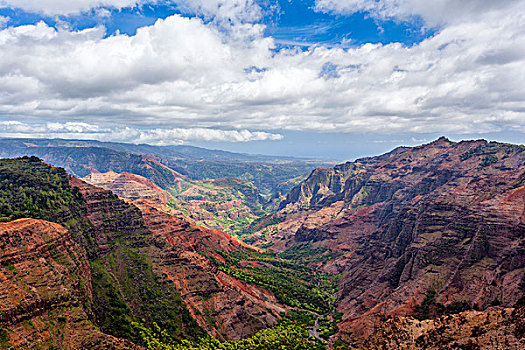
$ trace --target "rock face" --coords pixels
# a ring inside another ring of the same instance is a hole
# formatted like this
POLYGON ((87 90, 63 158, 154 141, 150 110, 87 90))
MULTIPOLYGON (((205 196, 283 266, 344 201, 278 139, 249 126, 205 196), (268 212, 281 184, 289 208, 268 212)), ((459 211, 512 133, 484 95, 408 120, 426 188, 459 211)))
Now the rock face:
POLYGON ((217 250, 252 249, 223 232, 208 230, 198 226, 166 207, 156 197, 137 200, 138 207, 121 199, 110 191, 99 188, 67 175, 63 169, 53 168, 34 157, 11 160, 0 160, 0 219, 7 220, 27 215, 49 220, 20 219, 0 224, 0 279, 0 342, 18 347, 48 345, 60 348, 82 348, 86 344, 85 348, 132 348, 136 346, 118 338, 141 341, 133 322, 140 322, 151 328, 155 322, 176 339, 205 336, 203 329, 224 339, 238 339, 253 335, 256 331, 273 325, 282 309, 272 294, 261 288, 240 282, 218 271, 210 259, 217 250))
POLYGON ((139 348, 128 342, 100 333, 90 321, 92 296, 90 272, 89 266, 84 249, 74 242, 68 231, 60 225, 42 220, 26 219, 19 219, 6 223, 0 223, 0 311, 0 325, 3 331, 0 347, 17 349, 32 348, 38 344, 43 348, 60 348, 71 349, 88 348, 105 349, 109 348, 118 349, 139 348))
MULTIPOLYGON (((137 249, 148 261, 152 268, 152 272, 162 280, 161 284, 166 288, 173 288, 182 298, 191 315, 204 330, 218 338, 236 340, 252 336, 258 331, 272 326, 276 321, 280 312, 284 311, 271 293, 259 287, 242 283, 218 270, 207 257, 221 258, 215 250, 229 251, 237 249, 252 249, 237 239, 221 231, 211 230, 194 224, 192 220, 188 219, 162 204, 159 198, 151 197, 125 202, 110 192, 96 187, 71 177, 70 184, 79 189, 86 203, 87 217, 94 224, 91 235, 95 238, 98 251, 106 255, 113 250, 112 241, 125 238, 129 245, 137 249), (113 213, 112 217, 108 217, 108 213, 113 213)), ((129 193, 135 189, 135 181, 120 181, 120 190, 124 193, 129 193)), ((131 304, 135 314, 148 318, 147 310, 140 310, 140 299, 131 304)), ((113 267, 106 261, 102 262, 119 280, 122 268, 113 267)), ((117 258, 120 264, 129 264, 129 259, 124 256, 117 258)))
POLYGON ((239 281, 218 270, 208 257, 218 260, 224 259, 216 251, 224 251, 228 252, 246 249, 252 249, 237 239, 221 231, 210 230, 196 224, 181 215, 174 215, 169 209, 145 199, 132 202, 141 209, 147 227, 155 234, 156 245, 142 249, 149 256, 157 274, 163 276, 175 285, 193 317, 210 334, 219 338, 236 340, 248 337, 260 330, 272 326, 277 320, 279 313, 285 310, 269 292, 262 288, 239 281))
POLYGON ((163 202, 168 202, 171 197, 168 192, 162 189, 150 180, 142 176, 124 172, 119 174, 112 171, 105 173, 92 173, 81 179, 84 181, 92 185, 104 188, 111 191, 120 197, 129 199, 150 198, 156 198, 163 202))
POLYGON ((371 350, 404 349, 410 350, 427 349, 460 349, 479 350, 483 349, 506 350, 517 350, 525 348, 525 337, 523 324, 525 319, 525 303, 520 303, 513 309, 492 309, 484 312, 478 311, 467 311, 456 315, 446 316, 437 319, 420 321, 410 318, 403 317, 387 321, 384 326, 370 337, 363 348, 371 350))
POLYGON ((168 191, 159 187, 152 181, 142 176, 126 172, 118 173, 110 171, 105 173, 93 172, 81 179, 85 182, 111 191, 122 198, 133 200, 141 198, 154 199, 163 204, 169 204, 171 208, 176 209, 180 214, 184 214, 202 225, 212 229, 241 233, 243 229, 257 217, 256 213, 261 214, 262 204, 266 202, 254 186, 249 183, 232 178, 217 180, 192 180, 179 175, 168 188, 168 191))
MULTIPOLYGON (((216 267, 207 257, 223 259, 216 250, 229 252, 233 250, 252 249, 237 239, 221 231, 213 230, 197 225, 190 219, 165 205, 167 194, 152 182, 137 175, 126 173, 118 174, 110 172, 103 174, 92 173, 87 180, 112 190, 128 200, 130 208, 140 208, 142 215, 132 226, 130 221, 125 223, 127 229, 140 230, 142 224, 153 233, 154 239, 139 248, 142 254, 148 258, 156 274, 175 287, 197 323, 210 334, 218 338, 236 340, 252 336, 258 331, 272 326, 277 320, 279 313, 284 310, 277 302, 274 296, 262 288, 240 282, 220 271, 216 267)), ((87 203, 89 219, 97 226, 105 225, 104 212, 123 212, 124 208, 119 206, 108 208, 106 203, 117 203, 107 199, 108 192, 72 178, 71 185, 79 189, 87 203)), ((100 249, 104 250, 109 239, 102 232, 117 232, 119 227, 103 227, 96 230, 95 234, 100 249)))
POLYGON ((302 242, 327 248, 339 257, 322 265, 325 271, 343 274, 337 307, 344 315, 339 336, 350 342, 368 337, 387 317, 410 314, 428 291, 436 290, 438 301, 446 305, 456 301, 463 301, 483 309, 495 301, 510 308, 525 292, 525 147, 487 142, 482 140, 457 143, 442 138, 432 143, 415 148, 399 148, 382 156, 362 159, 330 169, 316 169, 306 180, 291 191, 276 217, 280 223, 276 225, 270 238, 262 232, 258 236, 273 241, 275 250, 285 250, 302 242))

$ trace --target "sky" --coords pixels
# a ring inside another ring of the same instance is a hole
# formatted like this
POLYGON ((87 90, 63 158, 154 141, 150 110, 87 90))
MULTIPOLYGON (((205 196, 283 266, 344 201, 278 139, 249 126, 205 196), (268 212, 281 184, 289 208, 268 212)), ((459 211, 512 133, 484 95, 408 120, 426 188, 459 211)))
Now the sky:
POLYGON ((443 135, 455 140, 482 138, 524 144, 525 137, 525 1, 507 0, 258 0, 0 0, 0 137, 35 137, 89 139, 162 145, 187 144, 240 152, 338 159, 350 159, 382 153, 396 146, 422 144, 443 135))

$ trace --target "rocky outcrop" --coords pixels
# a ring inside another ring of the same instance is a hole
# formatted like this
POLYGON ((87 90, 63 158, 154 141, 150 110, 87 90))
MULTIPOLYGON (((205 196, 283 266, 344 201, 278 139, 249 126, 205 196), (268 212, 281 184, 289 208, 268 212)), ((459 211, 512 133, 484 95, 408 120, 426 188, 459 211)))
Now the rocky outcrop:
POLYGON ((400 349, 415 350, 422 349, 429 350, 456 349, 479 350, 483 349, 506 350, 517 350, 525 348, 525 337, 523 325, 525 318, 525 304, 521 303, 513 309, 493 308, 487 311, 468 311, 455 315, 441 317, 436 319, 420 321, 412 318, 401 317, 387 321, 379 330, 372 335, 365 344, 364 349, 375 350, 400 349))
POLYGON ((126 349, 139 348, 130 343, 101 333, 90 320, 92 316, 91 308, 92 294, 89 264, 84 249, 74 242, 68 230, 57 224, 41 220, 27 219, 19 219, 9 222, 0 224, 0 328, 2 328, 2 348, 22 349, 33 348, 37 345, 48 348, 78 349, 83 348, 106 349, 126 349))
POLYGON ((264 289, 254 285, 241 282, 220 271, 210 259, 223 260, 222 256, 215 252, 220 251, 228 252, 245 249, 253 249, 237 239, 221 231, 211 230, 195 224, 183 216, 177 215, 149 200, 143 199, 134 202, 142 211, 146 225, 154 233, 156 242, 155 246, 146 247, 141 250, 149 256, 157 274, 174 284, 194 318, 210 334, 218 338, 238 340, 254 335, 257 331, 270 327, 277 321, 280 312, 285 311, 284 307, 280 306, 274 295, 264 289))
POLYGON ((112 171, 104 173, 92 173, 81 179, 89 184, 103 188, 111 191, 120 197, 129 199, 150 198, 155 198, 164 203, 168 202, 171 198, 168 192, 164 190, 148 179, 142 176, 125 172, 119 174, 112 171))
POLYGON ((94 259, 109 252, 114 241, 124 238, 129 245, 136 246, 144 245, 149 232, 144 225, 144 221, 138 208, 125 202, 110 191, 94 186, 88 184, 71 176, 68 181, 71 187, 77 189, 81 195, 84 202, 85 212, 85 216, 89 221, 91 225, 88 229, 84 229, 83 238, 86 242, 88 253, 91 259, 94 259))
POLYGON ((284 310, 277 302, 274 296, 262 288, 240 282, 218 270, 209 257, 216 259, 223 259, 216 251, 229 251, 243 249, 252 249, 239 240, 221 231, 207 229, 198 225, 178 212, 164 205, 165 201, 157 196, 150 195, 151 191, 162 193, 157 186, 148 180, 132 174, 105 173, 107 174, 91 174, 88 180, 94 183, 103 184, 107 188, 118 188, 117 193, 128 199, 127 203, 115 197, 112 193, 87 184, 74 178, 70 180, 72 186, 77 187, 86 202, 87 216, 94 225, 93 233, 100 251, 109 252, 111 241, 120 238, 119 232, 126 235, 126 240, 140 250, 141 254, 147 258, 157 276, 161 276, 163 284, 174 286, 180 295, 191 314, 201 327, 217 338, 237 340, 251 336, 258 331, 272 326, 277 320, 280 312, 284 310), (120 213, 110 221, 106 213, 120 213), (135 195, 144 197, 134 200, 135 195), (112 232, 109 238, 106 232, 112 232))
MULTIPOLYGON (((283 309, 272 294, 262 288, 240 282, 218 270, 209 258, 223 259, 216 251, 229 251, 241 249, 252 249, 239 240, 221 231, 207 229, 196 224, 176 211, 164 205, 160 197, 150 196, 126 202, 118 198, 110 192, 87 184, 72 177, 70 183, 79 190, 86 202, 87 216, 94 226, 92 231, 100 251, 106 254, 112 249, 111 242, 124 237, 131 246, 138 249, 151 265, 155 275, 159 276, 162 284, 175 289, 182 298, 191 315, 203 329, 212 335, 220 338, 237 340, 254 335, 257 331, 273 326, 283 309)), ((105 174, 102 181, 106 181, 110 178, 116 179, 122 194, 128 194, 137 188, 136 184, 140 180, 151 189, 156 189, 155 185, 131 174, 105 174)), ((112 272, 118 276, 119 271, 112 272)))
POLYGON ((327 248, 339 257, 323 264, 321 268, 328 272, 343 274, 337 305, 338 310, 344 314, 339 336, 350 342, 366 339, 387 317, 411 314, 429 290, 436 290, 438 302, 446 305, 458 300, 483 309, 496 301, 510 308, 525 292, 525 147, 488 142, 481 140, 456 143, 441 138, 433 143, 413 148, 399 148, 382 156, 362 159, 330 169, 318 169, 306 180, 291 191, 276 217, 280 223, 264 230, 275 234, 259 233, 260 241, 264 238, 273 243, 273 249, 281 251, 305 242, 327 248))

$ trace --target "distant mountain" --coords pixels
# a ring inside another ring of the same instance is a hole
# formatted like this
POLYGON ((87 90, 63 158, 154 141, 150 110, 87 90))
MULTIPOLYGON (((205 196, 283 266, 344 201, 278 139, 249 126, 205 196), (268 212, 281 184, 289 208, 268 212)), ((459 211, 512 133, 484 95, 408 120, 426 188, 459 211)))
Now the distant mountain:
POLYGON ((252 184, 233 178, 210 180, 191 180, 181 175, 175 184, 168 186, 168 190, 162 189, 152 181, 142 176, 125 172, 117 173, 112 171, 105 173, 94 172, 81 179, 88 183, 109 190, 125 199, 155 198, 162 203, 194 220, 198 223, 212 229, 223 230, 236 235, 242 236, 246 227, 264 213, 263 208, 267 203, 252 184))
POLYGON ((494 305, 512 307, 525 292, 525 147, 479 140, 456 143, 441 138, 433 143, 413 148, 401 147, 381 156, 360 159, 331 168, 314 170, 309 177, 291 190, 280 206, 280 211, 265 221, 269 224, 254 235, 254 239, 287 257, 296 257, 326 272, 342 275, 336 308, 343 313, 339 336, 350 342, 368 337, 389 317, 412 314, 422 319, 475 308, 483 310, 494 305))
POLYGON ((1 143, 17 143, 21 142, 31 147, 89 147, 106 148, 120 151, 155 155, 167 158, 192 158, 198 160, 210 160, 229 162, 235 161, 248 162, 282 163, 293 162, 310 162, 315 163, 319 161, 313 159, 284 156, 273 156, 254 154, 237 153, 220 150, 212 150, 204 148, 186 145, 156 146, 145 144, 136 144, 109 142, 105 142, 93 140, 48 139, 32 138, 25 139, 19 138, 0 138, 1 143))
POLYGON ((78 177, 83 177, 93 172, 105 172, 110 171, 121 172, 126 171, 147 177, 159 185, 165 188, 176 182, 181 175, 164 165, 156 158, 129 152, 124 152, 106 148, 94 147, 61 147, 47 146, 43 147, 37 146, 27 143, 14 140, 0 140, 0 157, 8 158, 12 158, 24 156, 35 156, 54 166, 65 168, 72 175, 78 177))
POLYGON ((166 197, 177 208, 209 228, 219 229, 241 236, 253 221, 273 210, 282 198, 292 187, 318 164, 316 162, 288 157, 276 157, 233 153, 188 146, 169 146, 165 147, 79 140, 41 139, 0 139, 0 157, 10 158, 24 156, 36 156, 54 166, 63 167, 70 174, 79 178, 108 172, 133 174, 145 177, 168 192, 170 196, 166 197))
POLYGON ((170 175, 156 175, 155 180, 147 175, 145 169, 137 170, 137 167, 148 169, 152 161, 156 161, 176 172, 196 180, 232 177, 251 182, 266 196, 276 195, 276 191, 288 191, 291 187, 283 186, 288 180, 308 173, 317 166, 325 166, 331 163, 298 158, 243 154, 216 150, 211 150, 190 146, 156 146, 80 140, 42 139, 0 139, 0 157, 10 158, 27 155, 39 157, 53 165, 63 167, 77 177, 82 177, 95 170, 101 172, 113 171, 118 172, 126 171, 148 177, 164 188, 169 181, 170 175), (149 165, 140 165, 141 160, 149 165))

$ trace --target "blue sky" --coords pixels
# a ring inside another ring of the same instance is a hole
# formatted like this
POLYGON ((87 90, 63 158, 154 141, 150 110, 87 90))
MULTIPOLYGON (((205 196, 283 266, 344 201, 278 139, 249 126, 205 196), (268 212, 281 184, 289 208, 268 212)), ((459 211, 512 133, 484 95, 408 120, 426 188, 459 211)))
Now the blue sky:
MULTIPOLYGON (((414 17, 409 20, 383 19, 373 18, 369 13, 361 11, 350 14, 342 14, 317 11, 313 0, 303 1, 295 1, 281 0, 269 5, 267 1, 259 1, 260 6, 267 5, 262 16, 255 21, 266 26, 265 35, 275 38, 277 43, 284 46, 341 45, 357 46, 367 43, 379 43, 386 44, 394 42, 400 42, 406 45, 411 45, 433 35, 435 28, 428 28, 420 18, 414 17)), ((101 7, 105 10, 103 16, 97 15, 101 8, 97 8, 86 12, 63 15, 37 13, 15 8, 0 8, 0 16, 9 17, 8 26, 15 26, 33 24, 43 21, 51 26, 57 27, 62 26, 66 23, 74 30, 80 30, 100 25, 106 26, 107 31, 106 36, 114 35, 117 31, 124 34, 134 35, 137 29, 154 24, 156 20, 166 18, 175 14, 179 14, 186 17, 198 17, 207 22, 213 19, 202 13, 188 9, 176 3, 164 2, 123 8, 101 7)))
POLYGON ((504 0, 496 3, 486 0, 436 0, 430 3, 422 0, 192 0, 80 0, 73 2, 54 0, 0 0, 0 137, 64 137, 164 144, 186 143, 237 151, 322 157, 342 159, 374 154, 402 144, 418 144, 445 134, 453 139, 482 138, 519 143, 525 141, 525 71, 525 6, 523 2, 504 0))

